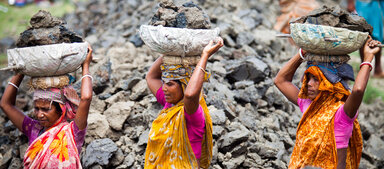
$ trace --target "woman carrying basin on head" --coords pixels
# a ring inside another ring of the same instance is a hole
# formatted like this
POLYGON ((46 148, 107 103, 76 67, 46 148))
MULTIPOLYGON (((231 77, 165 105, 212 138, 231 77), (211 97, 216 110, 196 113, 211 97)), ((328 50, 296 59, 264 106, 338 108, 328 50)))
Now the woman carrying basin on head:
POLYGON ((163 63, 163 56, 157 59, 150 69, 146 77, 147 83, 150 90, 156 97, 158 102, 164 106, 163 110, 159 114, 152 124, 145 156, 145 168, 208 168, 212 157, 212 124, 206 103, 202 95, 202 88, 203 82, 207 80, 209 76, 205 70, 208 58, 224 45, 221 38, 215 45, 212 40, 203 50, 201 57, 194 70, 190 67, 185 67, 182 65, 171 65, 163 63))
MULTIPOLYGON (((372 67, 371 62, 375 54, 379 51, 379 47, 374 47, 381 42, 375 41, 370 38, 364 45, 364 62, 361 64, 351 93, 345 80, 354 80, 353 71, 350 65, 345 64, 322 63, 308 62, 307 69, 304 74, 301 90, 292 83, 293 76, 303 60, 298 53, 280 70, 275 79, 275 84, 288 100, 299 106, 303 116, 298 126, 295 145, 290 161, 289 168, 302 168, 306 166, 312 166, 324 168, 358 168, 361 156, 362 148, 362 141, 360 128, 356 119, 358 114, 357 111, 362 101, 364 93, 372 67)), ((302 56, 306 53, 302 51, 302 56)))
POLYGON ((1 108, 16 127, 28 137, 29 141, 29 146, 24 157, 24 168, 82 168, 79 156, 84 140, 85 136, 89 109, 92 97, 92 82, 89 73, 89 65, 92 59, 92 50, 89 46, 89 52, 82 66, 83 77, 81 79, 81 99, 70 85, 63 88, 49 88, 46 90, 36 89, 33 96, 34 112, 37 120, 32 119, 21 112, 15 105, 18 88, 24 77, 22 74, 16 74, 9 83, 1 99, 1 108), (66 121, 74 119, 69 123, 66 121))

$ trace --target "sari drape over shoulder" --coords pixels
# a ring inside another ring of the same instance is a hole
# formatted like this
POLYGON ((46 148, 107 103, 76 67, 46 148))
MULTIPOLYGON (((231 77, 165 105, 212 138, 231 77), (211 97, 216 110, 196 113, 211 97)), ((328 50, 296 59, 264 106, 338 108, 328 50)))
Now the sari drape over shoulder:
POLYGON ((30 169, 39 168, 52 168, 71 169, 75 169, 82 168, 81 165, 78 152, 74 138, 73 129, 73 122, 69 123, 67 122, 63 122, 51 128, 42 134, 34 141, 32 143, 27 150, 24 157, 24 168, 30 169))
MULTIPOLYGON (((308 166, 320 167, 325 169, 330 168, 337 168, 337 154, 336 143, 334 133, 334 119, 336 111, 344 102, 341 100, 345 97, 349 96, 350 92, 344 88, 340 82, 333 84, 328 81, 317 66, 310 66, 305 72, 305 74, 310 73, 317 77, 320 81, 319 88, 320 92, 316 98, 312 102, 304 113, 297 129, 296 140, 293 152, 291 156, 289 167, 291 169, 301 168, 308 166)), ((354 122, 353 132, 349 142, 347 153, 346 168, 358 168, 362 152, 362 137, 360 127, 357 118, 354 122)), ((307 76, 304 76, 303 85, 299 94, 299 98, 308 99, 307 92, 307 76)))

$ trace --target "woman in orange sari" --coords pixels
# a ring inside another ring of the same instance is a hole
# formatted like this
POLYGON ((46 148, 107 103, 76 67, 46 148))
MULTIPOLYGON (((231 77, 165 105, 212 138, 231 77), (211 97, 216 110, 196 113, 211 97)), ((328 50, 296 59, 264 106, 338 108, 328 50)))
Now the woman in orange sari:
MULTIPOLYGON (((364 46, 364 62, 362 62, 351 93, 345 80, 353 80, 353 70, 349 65, 345 64, 322 63, 308 62, 308 68, 305 72, 301 89, 298 89, 292 82, 294 74, 303 60, 298 53, 279 71, 274 81, 275 84, 288 100, 299 106, 303 114, 297 129, 295 146, 290 160, 289 169, 302 168, 306 166, 311 166, 325 168, 358 168, 362 151, 362 140, 360 128, 357 121, 358 109, 362 101, 364 93, 372 67, 371 62, 375 54, 379 51, 379 47, 375 46, 381 42, 375 41, 369 38, 364 46)), ((301 55, 305 55, 304 51, 301 55)))
POLYGON ((194 69, 190 66, 165 64, 162 57, 157 59, 150 69, 146 77, 147 83, 150 90, 156 97, 158 102, 164 106, 163 110, 159 114, 157 118, 153 121, 145 154, 145 168, 150 169, 154 168, 158 169, 179 168, 187 169, 200 168, 209 168, 212 157, 212 123, 205 100, 202 95, 202 90, 203 82, 207 80, 209 76, 205 70, 208 58, 223 46, 223 40, 221 39, 215 44, 211 41, 204 49, 200 59, 194 69))
POLYGON ((17 74, 12 78, 1 99, 0 107, 15 126, 27 136, 29 140, 29 146, 24 157, 24 168, 62 168, 73 169, 82 168, 79 156, 86 132, 87 120, 90 105, 92 97, 92 78, 89 74, 89 65, 92 59, 92 50, 89 46, 89 52, 82 66, 82 70, 83 76, 81 80, 81 99, 70 85, 63 88, 50 88, 46 90, 39 89, 35 90, 33 97, 34 103, 34 112, 37 120, 31 119, 15 106, 17 90, 24 77, 22 74, 17 74), (73 119, 73 121, 69 123, 66 121, 73 119))

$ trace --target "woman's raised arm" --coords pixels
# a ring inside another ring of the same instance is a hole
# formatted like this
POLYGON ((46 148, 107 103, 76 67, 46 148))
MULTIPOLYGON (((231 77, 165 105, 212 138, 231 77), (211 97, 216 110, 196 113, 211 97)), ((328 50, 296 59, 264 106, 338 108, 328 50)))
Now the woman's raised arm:
POLYGON ((160 67, 163 61, 163 57, 159 57, 154 63, 149 70, 149 71, 146 76, 146 78, 147 84, 150 90, 154 96, 156 96, 157 90, 162 86, 162 82, 161 79, 162 73, 160 67))
POLYGON ((299 91, 298 87, 292 83, 293 77, 297 69, 300 65, 302 63, 303 59, 300 58, 300 54, 298 53, 287 62, 280 70, 276 76, 274 80, 274 83, 276 86, 283 94, 287 99, 296 105, 298 105, 297 103, 299 91))
POLYGON ((92 79, 89 72, 89 67, 90 63, 92 60, 92 49, 89 45, 88 49, 88 53, 86 59, 82 65, 82 74, 83 76, 81 80, 81 99, 74 120, 77 126, 80 130, 84 129, 87 125, 87 120, 90 106, 92 99, 93 90, 92 89, 92 79))
POLYGON ((17 128, 21 131, 22 131, 22 124, 25 116, 22 111, 18 109, 15 105, 17 92, 20 85, 24 77, 24 75, 20 74, 16 74, 11 80, 8 84, 3 95, 1 99, 0 106, 1 108, 7 116, 17 128))
POLYGON ((352 119, 355 115, 362 101, 364 94, 369 79, 371 68, 372 70, 372 65, 370 64, 374 57, 377 52, 379 52, 380 48, 375 46, 381 43, 373 40, 372 41, 371 36, 366 42, 364 46, 364 57, 363 62, 360 67, 360 70, 357 75, 353 86, 351 95, 348 97, 345 103, 344 108, 345 113, 352 119))
POLYGON ((199 100, 200 94, 204 80, 205 71, 208 58, 217 51, 223 46, 223 39, 220 38, 216 44, 212 41, 205 47, 203 51, 200 59, 192 75, 184 92, 184 106, 186 113, 191 114, 193 114, 197 109, 199 105, 199 100))

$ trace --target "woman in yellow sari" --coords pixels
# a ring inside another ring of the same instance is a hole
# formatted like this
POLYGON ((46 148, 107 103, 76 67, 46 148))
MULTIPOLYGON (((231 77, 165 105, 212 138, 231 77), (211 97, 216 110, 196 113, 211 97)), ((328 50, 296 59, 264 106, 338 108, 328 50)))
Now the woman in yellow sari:
MULTIPOLYGON (((274 81, 275 84, 288 100, 299 106, 303 114, 297 129, 295 146, 290 161, 289 168, 293 169, 307 166, 311 166, 325 168, 353 168, 358 169, 362 151, 362 140, 360 128, 357 121, 358 109, 362 101, 364 93, 372 67, 371 62, 375 54, 379 51, 379 47, 375 46, 381 42, 375 41, 369 38, 364 46, 364 62, 362 62, 351 93, 345 80, 353 80, 353 70, 349 65, 345 64, 322 63, 308 62, 308 68, 304 74, 302 88, 299 90, 292 82, 294 74, 302 61, 300 53, 295 55, 279 72, 274 81)), ((301 55, 305 55, 304 51, 301 55)))
POLYGON ((194 70, 191 66, 165 64, 162 57, 157 59, 150 69, 146 77, 147 83, 150 90, 156 97, 158 102, 162 104, 164 108, 159 114, 152 124, 145 155, 145 169, 158 168, 172 168, 177 169, 181 168, 185 169, 192 168, 209 168, 210 162, 212 158, 212 124, 206 103, 202 95, 202 88, 203 82, 207 80, 209 76, 205 70, 208 58, 223 46, 223 41, 221 38, 215 45, 212 40, 203 50, 201 57, 194 70))

